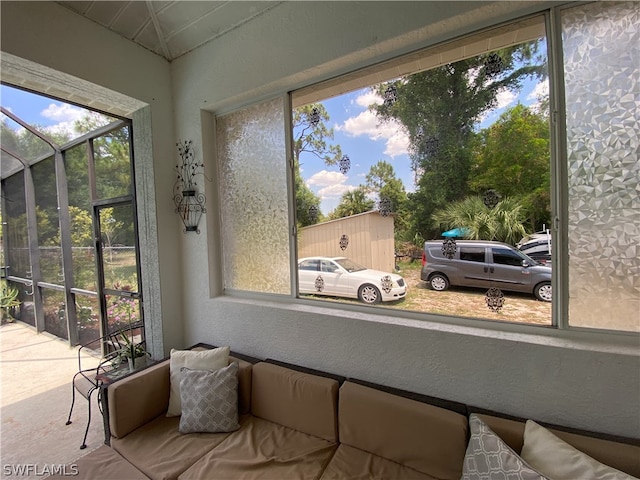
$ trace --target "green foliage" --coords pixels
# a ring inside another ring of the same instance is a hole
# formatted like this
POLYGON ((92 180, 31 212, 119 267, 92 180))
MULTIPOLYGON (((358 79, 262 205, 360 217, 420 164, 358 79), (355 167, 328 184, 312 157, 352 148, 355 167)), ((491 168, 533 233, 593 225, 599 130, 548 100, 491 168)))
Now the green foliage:
POLYGON ((493 188, 502 195, 519 199, 526 208, 530 229, 534 231, 540 228, 543 223, 549 224, 550 218, 549 190, 550 186, 550 130, 548 118, 532 111, 527 107, 519 104, 501 115, 500 119, 487 129, 481 132, 482 142, 475 160, 469 185, 472 191, 479 193, 493 188))
POLYGON ((465 238, 479 240, 492 240, 505 242, 513 245, 525 235, 526 231, 523 225, 524 217, 524 210, 523 205, 514 199, 504 198, 492 209, 487 207, 479 196, 470 196, 461 201, 453 203, 433 214, 432 219, 444 230, 456 228, 463 228, 466 232, 465 238))
POLYGON ((320 208, 321 199, 306 185, 301 175, 300 155, 304 152, 311 154, 322 160, 327 165, 335 165, 343 155, 339 145, 332 145, 328 141, 334 139, 334 130, 326 126, 330 118, 325 108, 322 104, 317 103, 297 108, 293 112, 293 125, 296 136, 293 141, 296 206, 296 217, 299 228, 316 223, 322 219, 320 208), (317 109, 320 121, 315 125, 311 124, 310 118, 313 108, 317 109), (316 208, 318 215, 313 217, 309 212, 312 206, 316 208))
POLYGON ((134 343, 129 336, 122 332, 120 335, 121 342, 125 345, 118 351, 118 356, 121 361, 131 358, 132 359, 151 355, 145 350, 144 345, 138 343, 134 343))
POLYGON ((336 208, 329 216, 330 219, 336 219, 371 211, 375 205, 375 201, 367 197, 367 192, 364 186, 360 186, 354 190, 345 192, 342 197, 340 204, 336 208))
POLYGON ((0 280, 0 301, 1 319, 4 320, 10 319, 9 309, 14 308, 20 305, 21 301, 18 299, 19 293, 18 289, 8 284, 5 280, 0 280))
POLYGON ((371 107, 382 121, 395 119, 401 122, 409 132, 412 167, 418 178, 415 193, 409 196, 409 208, 413 213, 412 228, 427 237, 436 236, 438 228, 432 221, 432 214, 449 203, 463 199, 467 194, 476 140, 475 126, 484 114, 496 106, 499 93, 505 90, 516 91, 521 88, 523 80, 528 77, 542 78, 546 73, 546 66, 537 56, 537 41, 499 50, 504 68, 496 78, 488 76, 484 67, 487 55, 477 56, 422 72, 379 86, 377 91, 381 96, 390 85, 396 88, 398 100, 392 104, 375 105, 371 107))
POLYGON ((331 145, 326 140, 333 140, 334 136, 333 128, 327 128, 326 123, 328 123, 330 118, 328 113, 322 104, 316 103, 297 108, 293 112, 293 123, 294 131, 299 132, 293 142, 294 159, 299 163, 301 153, 306 152, 314 155, 323 161, 327 166, 336 164, 342 156, 342 152, 339 145, 331 145), (317 109, 320 120, 315 126, 310 122, 310 116, 314 108, 317 109))
MULTIPOLYGON (((376 194, 379 200, 385 198, 389 200, 391 204, 391 209, 394 214, 394 232, 396 243, 404 241, 410 227, 410 223, 411 213, 407 207, 408 198, 402 181, 395 176, 395 172, 393 166, 388 162, 381 160, 372 166, 366 177, 365 190, 371 194, 376 194)), ((398 245, 395 250, 399 250, 398 245)))
POLYGON ((320 205, 321 200, 305 183, 300 173, 299 168, 295 168, 295 181, 296 203, 296 218, 298 227, 302 227, 314 224, 321 220, 320 205), (318 214, 313 217, 311 214, 312 206, 318 214))

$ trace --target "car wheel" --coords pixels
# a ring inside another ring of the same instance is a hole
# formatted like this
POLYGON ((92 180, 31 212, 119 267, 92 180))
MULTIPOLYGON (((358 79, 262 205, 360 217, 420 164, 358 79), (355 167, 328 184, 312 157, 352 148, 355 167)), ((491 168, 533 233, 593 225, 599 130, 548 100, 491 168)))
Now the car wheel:
POLYGON ((548 302, 552 302, 552 286, 550 282, 544 282, 537 285, 534 290, 534 294, 537 299, 541 301, 548 302))
POLYGON ((436 291, 443 291, 449 289, 449 282, 447 277, 441 274, 433 274, 429 280, 429 284, 432 289, 436 291))
POLYGON ((367 304, 373 304, 381 302, 381 296, 380 292, 376 286, 369 284, 364 284, 359 288, 358 295, 359 299, 363 302, 367 304))

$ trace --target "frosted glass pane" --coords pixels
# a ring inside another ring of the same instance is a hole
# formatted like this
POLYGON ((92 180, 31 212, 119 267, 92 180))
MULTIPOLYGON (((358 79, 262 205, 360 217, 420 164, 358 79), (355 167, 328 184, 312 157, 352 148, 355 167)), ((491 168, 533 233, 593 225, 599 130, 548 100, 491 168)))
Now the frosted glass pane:
POLYGON ((569 187, 569 323, 574 326, 640 331, 640 209, 639 192, 640 163, 638 159, 639 143, 639 111, 640 10, 635 2, 621 3, 598 2, 566 10, 562 18, 567 114, 567 136, 569 187))
POLYGON ((217 132, 223 253, 224 288, 290 295, 290 261, 285 129, 284 104, 282 97, 274 100, 252 106, 231 114, 217 118, 217 132))

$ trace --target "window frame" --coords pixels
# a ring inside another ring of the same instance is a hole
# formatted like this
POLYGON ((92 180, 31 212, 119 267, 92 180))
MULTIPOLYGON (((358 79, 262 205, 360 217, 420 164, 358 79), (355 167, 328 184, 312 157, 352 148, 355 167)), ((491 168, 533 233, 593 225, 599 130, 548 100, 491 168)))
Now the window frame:
MULTIPOLYGON (((566 221, 562 221, 568 210, 568 179, 566 141, 565 107, 561 15, 563 9, 576 6, 572 4, 547 8, 537 12, 423 48, 417 51, 426 51, 508 25, 538 17, 544 18, 547 57, 548 61, 550 155, 550 199, 552 215, 552 248, 554 252, 552 278, 554 297, 552 304, 550 325, 523 324, 512 322, 498 322, 483 318, 462 317, 389 308, 379 305, 373 309, 369 306, 355 303, 340 303, 317 299, 301 297, 299 293, 297 234, 295 211, 294 165, 292 152, 293 138, 293 106, 309 103, 293 99, 298 92, 308 93, 319 90, 326 83, 334 84, 342 78, 351 79, 360 74, 370 73, 378 64, 372 64, 337 77, 304 86, 284 94, 284 104, 288 111, 285 117, 285 131, 287 148, 289 203, 290 250, 291 266, 291 295, 274 295, 266 293, 232 290, 224 290, 220 295, 240 299, 256 299, 286 309, 310 308, 326 315, 360 318, 365 313, 367 319, 384 323, 405 323, 417 326, 430 326, 445 325, 453 329, 473 327, 488 332, 497 331, 560 338, 614 339, 628 345, 640 336, 639 332, 568 325, 569 282, 568 275, 568 230, 566 221)), ((380 64, 392 62, 416 54, 412 53, 393 57, 380 64)))

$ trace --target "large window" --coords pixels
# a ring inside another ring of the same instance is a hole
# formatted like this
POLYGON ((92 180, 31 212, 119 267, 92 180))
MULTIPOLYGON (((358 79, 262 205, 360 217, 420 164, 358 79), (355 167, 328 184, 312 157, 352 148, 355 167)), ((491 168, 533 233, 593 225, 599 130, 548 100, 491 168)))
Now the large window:
MULTIPOLYGON (((342 294, 369 288, 379 295, 375 303, 393 309, 447 314, 447 304, 456 304, 456 315, 551 325, 551 303, 542 304, 534 295, 539 283, 551 280, 551 267, 531 261, 524 266, 514 246, 527 234, 547 229, 551 219, 548 79, 545 17, 541 16, 390 62, 367 72, 294 93, 293 132, 296 191, 299 257, 322 256, 351 258, 377 273, 340 276, 342 294), (482 258, 482 268, 458 260, 468 260, 467 239, 509 243, 514 249, 495 259, 516 258, 519 271, 504 282, 488 258, 482 258), (440 240, 452 257, 436 267, 421 260, 425 241, 440 240), (407 286, 406 295, 394 296, 381 279, 388 277, 407 286), (547 280, 535 274, 535 270, 548 270, 547 280), (365 224, 353 220, 366 216, 375 220, 365 224), (370 249, 371 242, 379 242, 380 248, 370 249)), ((319 274, 315 296, 326 295, 325 277, 319 274)))
MULTIPOLYGON (((434 314, 553 326, 640 331, 637 313, 640 306, 638 256, 635 248, 640 230, 636 190, 639 165, 637 154, 638 63, 636 10, 632 4, 599 3, 558 10, 505 25, 380 64, 292 93, 291 123, 276 117, 262 104, 217 119, 225 288, 292 295, 306 300, 332 302, 335 306, 368 304, 402 316, 404 311, 434 314), (284 129, 290 154, 250 143, 279 126, 253 131, 267 117, 284 129), (320 266, 335 257, 347 257, 358 269, 343 268, 338 260, 330 273, 320 266), (425 241, 443 262, 433 271, 425 241), (559 17, 562 31, 551 38, 547 26, 559 17), (290 165, 289 197, 282 186, 285 166, 290 165), (269 151, 270 165, 260 163, 269 151), (233 133, 225 126, 233 118, 233 133), (288 253, 291 238, 296 251, 288 253)), ((283 102, 275 101, 275 112, 279 112, 283 102)))
POLYGON ((116 329, 142 322, 139 264, 130 123, 2 85, 2 210, 6 223, 3 232, 4 261, 3 272, 9 285, 19 291, 19 305, 12 307, 11 315, 36 327, 38 331, 45 330, 74 344, 87 342, 116 329), (36 121, 52 119, 52 125, 39 125, 36 121), (18 111, 32 118, 20 118, 18 111))

